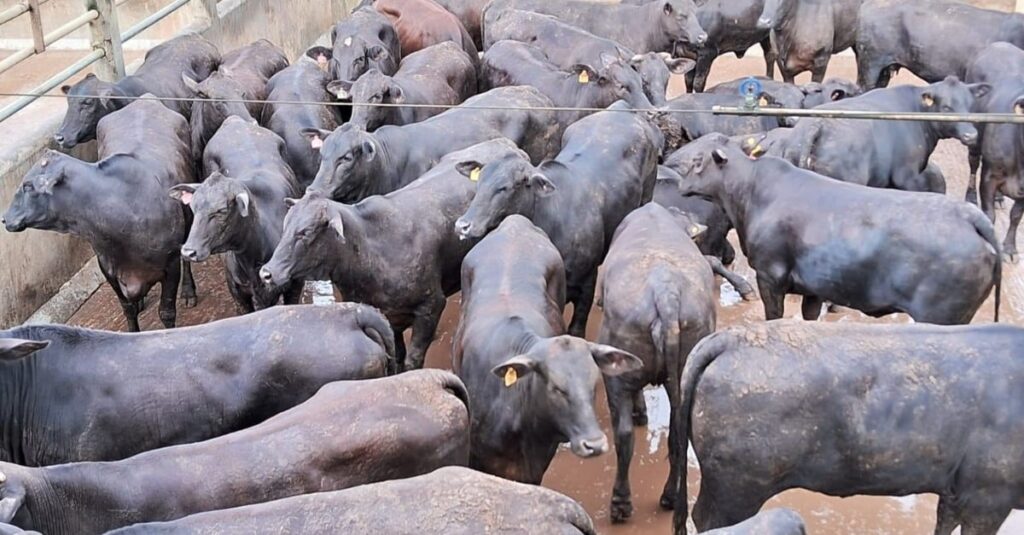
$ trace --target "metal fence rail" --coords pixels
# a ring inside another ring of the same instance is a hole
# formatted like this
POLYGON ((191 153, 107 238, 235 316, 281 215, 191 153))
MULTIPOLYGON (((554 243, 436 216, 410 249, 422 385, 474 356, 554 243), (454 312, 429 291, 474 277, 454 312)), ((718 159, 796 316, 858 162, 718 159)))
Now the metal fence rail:
POLYGON ((0 109, 0 122, 4 121, 42 96, 96 63, 97 77, 111 81, 115 81, 125 76, 122 43, 135 37, 191 2, 195 2, 208 10, 210 5, 207 0, 175 0, 137 23, 122 33, 119 29, 117 8, 129 0, 84 0, 85 12, 48 33, 43 34, 40 7, 50 0, 23 0, 0 12, 0 26, 26 14, 31 17, 34 46, 23 48, 0 62, 0 74, 36 55, 44 52, 48 46, 86 25, 90 27, 92 51, 34 88, 18 99, 0 109))

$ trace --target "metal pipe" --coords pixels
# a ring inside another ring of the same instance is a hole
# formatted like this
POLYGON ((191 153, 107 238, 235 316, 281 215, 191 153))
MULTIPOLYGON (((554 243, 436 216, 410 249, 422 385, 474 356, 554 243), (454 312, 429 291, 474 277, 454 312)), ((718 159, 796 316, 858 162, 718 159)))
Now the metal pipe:
POLYGON ((94 63, 103 57, 104 52, 101 50, 93 50, 92 52, 47 80, 32 90, 30 96, 22 97, 10 104, 0 109, 0 122, 4 121, 39 98, 39 95, 45 94, 66 81, 94 63))
POLYGON ((965 113, 961 114, 914 112, 885 112, 841 110, 768 108, 750 109, 734 107, 714 106, 711 111, 716 115, 804 117, 821 118, 904 121, 959 122, 982 123, 1024 124, 1024 115, 1020 115, 1008 113, 965 113))
MULTIPOLYGON (((44 36, 44 42, 46 47, 87 24, 96 18, 98 14, 95 10, 90 10, 49 33, 44 36)), ((0 62, 0 74, 1 74, 35 54, 34 47, 29 47, 18 51, 0 62)))
POLYGON ((0 25, 8 22, 29 11, 29 7, 28 2, 23 0, 10 7, 0 11, 0 25))
POLYGON ((121 34, 121 41, 124 42, 129 40, 146 30, 189 2, 189 0, 175 0, 166 6, 155 12, 137 23, 121 34))

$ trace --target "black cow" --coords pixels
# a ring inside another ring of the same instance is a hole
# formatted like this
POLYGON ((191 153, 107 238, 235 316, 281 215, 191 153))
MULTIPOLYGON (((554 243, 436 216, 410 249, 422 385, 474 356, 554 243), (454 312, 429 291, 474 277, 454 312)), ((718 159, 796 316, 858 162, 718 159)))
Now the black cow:
MULTIPOLYGON (((860 95, 862 90, 855 83, 841 78, 829 78, 820 83, 813 82, 800 85, 785 83, 762 77, 755 77, 765 92, 769 93, 781 107, 789 109, 810 109, 831 102, 860 95)), ((719 84, 708 89, 708 92, 735 95, 739 95, 740 86, 750 78, 746 77, 719 84)))
POLYGON ((785 508, 774 508, 757 514, 749 519, 732 526, 715 529, 705 532, 705 535, 806 535, 806 529, 802 518, 795 511, 785 508))
POLYGON ((548 14, 591 33, 614 41, 637 53, 654 52, 674 53, 677 43, 691 43, 699 47, 707 41, 708 36, 697 19, 697 8, 693 0, 655 0, 642 5, 599 3, 582 0, 563 0, 556 2, 545 0, 495 0, 488 5, 484 12, 484 43, 488 41, 488 28, 503 10, 514 9, 548 14))
POLYGON ((726 0, 708 0, 697 5, 697 18, 702 28, 707 32, 708 38, 699 48, 688 47, 684 48, 686 54, 696 59, 696 66, 686 77, 687 87, 693 92, 703 92, 713 62, 720 55, 732 52, 742 59, 748 49, 759 43, 764 53, 767 77, 772 78, 777 57, 770 40, 770 29, 759 27, 758 22, 764 8, 765 0, 748 0, 744 1, 726 0))
POLYGON ((226 254, 224 260, 228 288, 240 312, 246 313, 276 305, 283 296, 284 304, 298 304, 304 284, 300 280, 268 289, 260 280, 258 271, 271 257, 281 237, 287 207, 284 199, 301 196, 301 189, 285 159, 287 150, 284 141, 274 133, 240 117, 232 116, 227 119, 210 141, 204 154, 204 166, 210 175, 202 184, 181 184, 169 189, 170 196, 192 209, 194 217, 188 237, 181 249, 182 258, 190 262, 204 262, 213 254, 226 254))
MULTIPOLYGON (((959 524, 964 533, 994 535, 1010 511, 1024 500, 1024 456, 1019 438, 1024 435, 1024 422, 1018 416, 1024 408, 1024 361, 1021 357, 1024 330, 1000 325, 957 327, 780 321, 751 325, 715 334, 701 342, 688 357, 681 385, 683 401, 675 462, 686 471, 686 440, 689 435, 701 467, 701 489, 692 515, 698 531, 734 524, 755 515, 766 499, 789 488, 803 488, 833 496, 939 494, 936 534, 948 535, 959 524)), ((686 496, 680 492, 676 507, 676 533, 685 534, 686 496)))
POLYGON ((274 75, 267 83, 267 96, 260 123, 274 132, 284 140, 286 149, 285 158, 303 188, 312 183, 320 164, 320 154, 310 146, 309 141, 301 132, 306 129, 332 130, 341 124, 342 114, 338 106, 328 105, 335 100, 326 88, 330 80, 326 68, 326 61, 311 61, 307 55, 294 64, 274 75))
POLYGON ((927 2, 905 2, 897 0, 867 0, 861 8, 856 35, 856 46, 859 84, 866 89, 886 86, 896 69, 904 67, 929 83, 938 82, 951 75, 964 79, 976 56, 991 43, 1002 41, 1024 48, 1024 15, 977 8, 960 2, 934 0, 927 2))
POLYGON ((322 50, 328 54, 331 79, 353 82, 370 69, 374 68, 387 75, 394 75, 402 58, 398 33, 388 19, 374 9, 371 2, 364 2, 353 10, 350 16, 335 24, 331 33, 332 51, 322 50))
MULTIPOLYGON (((1021 126, 1016 124, 990 124, 978 125, 980 141, 971 147, 969 159, 970 167, 967 196, 968 202, 976 202, 975 176, 981 167, 981 207, 991 220, 995 220, 995 203, 998 192, 1014 200, 1007 233, 1003 245, 1004 254, 1010 261, 1016 261, 1017 252, 1016 239, 1017 229, 1024 213, 1024 178, 1021 158, 1024 153, 1024 138, 1021 134, 1021 126)), ((973 111, 987 113, 1013 113, 1024 116, 1024 51, 1008 43, 993 43, 979 55, 967 73, 969 82, 990 83, 993 88, 989 94, 977 100, 973 111)))
MULTIPOLYGON (((681 135, 684 140, 691 141, 712 133, 720 133, 730 136, 759 133, 781 127, 791 126, 792 121, 786 117, 763 116, 740 116, 716 115, 711 111, 715 106, 740 107, 745 106, 745 97, 740 96, 738 92, 733 93, 723 92, 709 92, 684 94, 668 101, 664 108, 681 112, 673 115, 674 122, 681 128, 681 135), (692 113, 699 110, 704 113, 692 113)), ((773 107, 780 107, 778 100, 768 91, 763 91, 757 97, 759 106, 766 108, 773 107)))
POLYGON ((713 272, 727 280, 745 300, 756 300, 756 293, 748 281, 741 276, 727 269, 735 260, 735 250, 728 240, 728 233, 733 229, 732 224, 724 210, 709 199, 701 196, 680 194, 680 185, 683 179, 676 171, 664 166, 658 166, 658 178, 654 192, 653 201, 667 208, 673 208, 686 214, 696 223, 704 227, 703 231, 693 239, 710 265, 713 272))
POLYGON ((194 160, 189 148, 189 129, 185 118, 154 100, 139 100, 103 118, 97 128, 99 163, 88 163, 54 151, 46 151, 41 159, 27 174, 3 218, 8 232, 20 232, 28 228, 71 234, 87 240, 97 255, 101 271, 117 296, 131 331, 140 331, 138 317, 146 294, 157 283, 162 284, 159 315, 164 327, 175 327, 178 289, 182 285, 181 296, 187 306, 194 306, 196 301, 195 285, 189 264, 182 266, 179 250, 188 233, 191 217, 182 206, 167 197, 166 190, 176 184, 194 182, 194 160))
POLYGON ((998 318, 1001 260, 994 227, 977 207, 936 194, 879 190, 835 181, 772 157, 752 160, 723 136, 711 134, 673 154, 666 165, 678 170, 685 179, 681 184, 681 193, 707 195, 724 208, 735 226, 742 247, 756 274, 767 320, 782 318, 786 293, 802 294, 804 318, 817 319, 823 301, 859 310, 874 317, 903 311, 917 321, 944 324, 968 323, 996 285, 996 320, 998 318))
POLYGON ((644 91, 643 80, 627 61, 611 56, 602 57, 600 65, 596 66, 580 64, 573 67, 571 71, 563 71, 548 61, 543 52, 536 47, 517 41, 505 40, 492 45, 481 59, 480 87, 482 91, 505 86, 534 86, 558 107, 585 109, 559 113, 561 124, 566 126, 591 113, 588 109, 603 109, 619 100, 624 100, 633 109, 652 110, 653 106, 644 91))
POLYGON ((115 531, 110 535, 185 535, 221 535, 229 533, 302 533, 306 535, 333 535, 339 532, 400 534, 404 533, 467 534, 491 531, 577 535, 596 535, 592 520, 580 504, 554 491, 538 486, 520 484, 461 467, 443 467, 429 474, 401 480, 374 483, 340 491, 317 493, 232 509, 202 513, 171 522, 143 524, 115 531))
POLYGON ((525 150, 535 162, 556 154, 560 133, 554 110, 531 110, 527 108, 552 108, 551 100, 532 87, 507 87, 496 89, 469 99, 463 105, 421 122, 400 126, 385 126, 370 134, 352 124, 345 124, 333 132, 314 130, 305 131, 314 147, 320 149, 323 162, 311 187, 336 200, 355 202, 372 195, 389 193, 403 187, 424 174, 447 154, 488 140, 506 137, 525 150))
POLYGON ((587 458, 607 452, 608 443, 596 419, 594 408, 595 386, 600 375, 618 375, 641 367, 639 358, 613 347, 597 344, 566 334, 562 312, 565 302, 565 271, 560 255, 543 231, 522 216, 512 215, 504 220, 467 255, 462 267, 463 298, 460 321, 453 343, 453 368, 466 384, 473 410, 470 467, 524 483, 539 484, 561 442, 569 442, 574 455, 587 458))
POLYGON ((392 77, 372 68, 354 83, 335 81, 329 87, 339 100, 351 101, 354 105, 350 121, 354 125, 372 132, 382 125, 404 125, 422 121, 444 112, 446 107, 422 107, 431 104, 447 106, 457 105, 477 94, 477 76, 475 64, 458 45, 449 40, 411 54, 403 59, 398 71, 392 77), (377 104, 394 105, 407 105, 411 107, 384 107, 377 104))
MULTIPOLYGON (((305 402, 252 427, 203 442, 166 447, 119 461, 76 463, 34 469, 0 462, 0 520, 27 529, 37 529, 49 535, 101 533, 134 523, 172 520, 201 512, 242 506, 310 493, 337 490, 375 482, 421 475, 447 465, 465 465, 469 450, 469 419, 466 389, 456 376, 434 369, 378 379, 334 382, 325 386, 305 402)), ((219 377, 214 383, 220 388, 231 387, 219 377)))
MULTIPOLYGON (((221 61, 221 56, 215 45, 196 33, 188 33, 164 42, 148 51, 142 64, 133 75, 128 76, 115 83, 103 81, 91 73, 78 83, 61 87, 61 91, 68 96, 68 110, 60 127, 53 138, 62 149, 70 149, 81 143, 95 139, 97 125, 103 117, 128 105, 131 101, 128 97, 139 97, 147 93, 161 97, 166 97, 187 99, 196 95, 182 80, 183 74, 194 80, 203 80, 215 70, 221 61)), ((185 100, 163 101, 165 106, 187 118, 191 116, 191 101, 185 100)))
MULTIPOLYGON (((645 404, 634 405, 634 399, 643 399, 643 388, 649 384, 666 385, 672 417, 669 434, 670 456, 674 456, 677 438, 675 421, 680 403, 679 380, 686 355, 700 339, 714 332, 716 323, 716 297, 713 274, 702 253, 691 240, 706 229, 682 213, 651 203, 634 211, 623 220, 616 233, 604 265, 602 293, 604 306, 601 329, 597 339, 599 343, 624 349, 643 360, 641 369, 604 379, 615 436, 617 468, 611 503, 612 522, 623 522, 633 514, 629 476, 634 444, 633 425, 646 422, 645 404)), ((673 507, 680 483, 674 463, 660 501, 663 507, 673 507)))
POLYGON ((491 0, 433 0, 456 16, 460 21, 473 39, 478 50, 484 50, 482 34, 482 19, 484 10, 491 0))
POLYGON ((545 230, 564 258, 567 275, 567 300, 573 304, 573 315, 569 330, 570 335, 582 337, 593 301, 598 270, 617 227, 628 213, 652 199, 662 138, 660 132, 635 113, 604 111, 589 116, 568 127, 563 138, 563 148, 556 158, 534 167, 528 159, 520 155, 509 156, 483 167, 478 190, 468 211, 456 223, 457 231, 466 238, 480 238, 493 229, 506 217, 513 214, 524 215, 545 230))
POLYGON ((273 257, 261 271, 261 278, 270 285, 311 278, 327 278, 335 283, 347 300, 369 303, 382 309, 396 332, 399 364, 406 368, 421 368, 449 296, 460 290, 459 271, 462 260, 473 244, 459 239, 453 229, 454 221, 469 207, 477 185, 455 168, 464 160, 479 161, 481 166, 510 154, 523 154, 507 139, 495 139, 449 155, 420 179, 397 191, 384 196, 372 196, 353 206, 332 202, 313 190, 293 206, 285 220, 284 236, 273 257), (411 327, 412 337, 408 354, 401 334, 411 327))
MULTIPOLYGON (((969 146, 977 143, 978 133, 972 123, 815 118, 806 118, 799 121, 788 136, 773 145, 768 154, 783 158, 796 165, 839 180, 873 187, 945 193, 945 183, 928 183, 932 176, 924 173, 931 155, 940 139, 955 138, 969 146)), ((819 110, 866 110, 882 112, 968 113, 976 100, 992 90, 989 84, 965 84, 951 77, 942 82, 925 86, 902 86, 871 91, 863 95, 820 106, 819 110)))
POLYGON ((857 30, 858 13, 864 0, 764 0, 764 9, 757 23, 759 29, 772 31, 772 42, 778 54, 779 69, 785 82, 792 83, 797 75, 811 70, 813 82, 822 82, 832 55, 855 46, 860 54, 857 30))
POLYGON ((270 78, 288 66, 288 61, 283 51, 267 40, 262 39, 251 44, 227 53, 218 69, 203 81, 197 81, 183 74, 183 81, 199 98, 210 100, 197 102, 192 108, 191 122, 193 155, 200 159, 207 143, 228 116, 235 115, 248 119, 262 118, 264 103, 268 93, 267 84, 270 78))
POLYGON ((0 460, 32 467, 72 462, 117 460, 156 448, 205 440, 254 425, 309 398, 322 386, 333 381, 376 378, 387 374, 394 363, 393 333, 378 311, 363 305, 283 307, 194 327, 130 335, 61 326, 24 326, 0 332, 0 384, 5 391, 22 391, 26 394, 0 408, 4 421, 19 423, 6 427, 0 447, 0 460))

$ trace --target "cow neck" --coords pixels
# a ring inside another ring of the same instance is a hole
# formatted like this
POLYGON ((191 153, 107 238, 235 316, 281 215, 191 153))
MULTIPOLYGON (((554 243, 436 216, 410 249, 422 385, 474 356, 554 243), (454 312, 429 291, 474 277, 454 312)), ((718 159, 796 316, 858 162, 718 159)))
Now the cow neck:
POLYGON ((22 512, 27 512, 34 530, 51 535, 77 534, 86 531, 103 531, 87 528, 73 518, 75 509, 73 503, 65 498, 75 490, 74 484, 54 484, 50 479, 51 474, 62 470, 67 471, 73 470, 78 464, 66 464, 53 467, 34 468, 5 464, 1 464, 0 470, 8 477, 8 481, 16 481, 24 488, 25 498, 21 508, 22 512))
POLYGON ((245 259, 253 266, 265 264, 272 257, 277 244, 280 240, 281 233, 274 230, 261 216, 258 203, 254 194, 250 188, 242 184, 250 198, 249 216, 239 218, 240 224, 235 227, 228 240, 226 250, 234 253, 238 258, 245 259))
MULTIPOLYGON (((729 178, 719 182, 718 190, 713 195, 719 205, 726 213, 735 228, 741 231, 745 231, 745 223, 748 219, 747 209, 753 204, 759 182, 766 179, 765 164, 773 163, 769 160, 751 160, 745 157, 735 157, 727 164, 730 168, 723 171, 729 178)), ((712 163, 708 165, 716 165, 712 163)))
POLYGON ((72 157, 63 157, 64 184, 55 186, 51 199, 51 211, 59 215, 53 230, 81 237, 94 245, 103 244, 113 235, 123 233, 123 229, 108 229, 101 221, 125 210, 122 200, 132 198, 134 194, 129 186, 122 181, 118 176, 133 176, 145 172, 132 164, 138 162, 132 155, 116 154, 96 163, 83 162, 72 157), (133 167, 122 174, 118 172, 108 173, 102 168, 119 167, 126 165, 133 167))
MULTIPOLYGON (((342 217, 344 232, 344 243, 339 237, 332 237, 330 257, 330 278, 345 294, 352 288, 359 285, 359 278, 352 275, 362 275, 369 272, 364 267, 375 264, 380 265, 377 261, 376 252, 368 247, 367 234, 363 219, 359 214, 354 213, 359 205, 352 206, 334 202, 331 206, 333 211, 342 217)), ((323 232, 335 232, 328 229, 323 232)), ((357 292, 361 288, 355 288, 357 292)))
POLYGON ((636 11, 643 12, 643 16, 636 19, 652 22, 646 25, 647 29, 645 38, 641 41, 647 46, 636 47, 636 41, 629 43, 621 43, 629 48, 635 50, 639 53, 650 52, 672 51, 674 47, 674 39, 668 38, 658 22, 662 16, 662 12, 664 5, 662 2, 652 1, 640 6, 633 6, 636 11))
MULTIPOLYGON (((138 77, 132 75, 126 77, 113 85, 113 94, 117 96, 130 97, 139 97, 149 92, 143 83, 138 77)), ((125 107, 131 101, 126 99, 114 99, 113 106, 118 109, 125 107)))
POLYGON ((361 185, 362 193, 361 199, 376 194, 382 195, 395 191, 401 187, 406 165, 410 159, 409 155, 411 147, 423 142, 423 140, 412 140, 405 129, 399 126, 387 125, 380 128, 371 134, 372 142, 376 150, 376 154, 366 174, 368 180, 361 185))

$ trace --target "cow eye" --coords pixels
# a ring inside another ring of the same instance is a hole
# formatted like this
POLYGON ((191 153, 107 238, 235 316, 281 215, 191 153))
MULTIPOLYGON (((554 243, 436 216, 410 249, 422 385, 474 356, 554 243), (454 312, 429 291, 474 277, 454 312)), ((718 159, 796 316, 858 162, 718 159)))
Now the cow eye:
POLYGON ((507 186, 501 186, 496 189, 496 193, 499 194, 506 193, 509 189, 509 187, 507 186))
POLYGON ((30 183, 26 183, 22 186, 22 190, 27 193, 31 193, 34 189, 33 185, 30 183))
POLYGON ((339 160, 341 162, 350 162, 354 159, 351 153, 346 153, 346 154, 340 157, 339 160))

